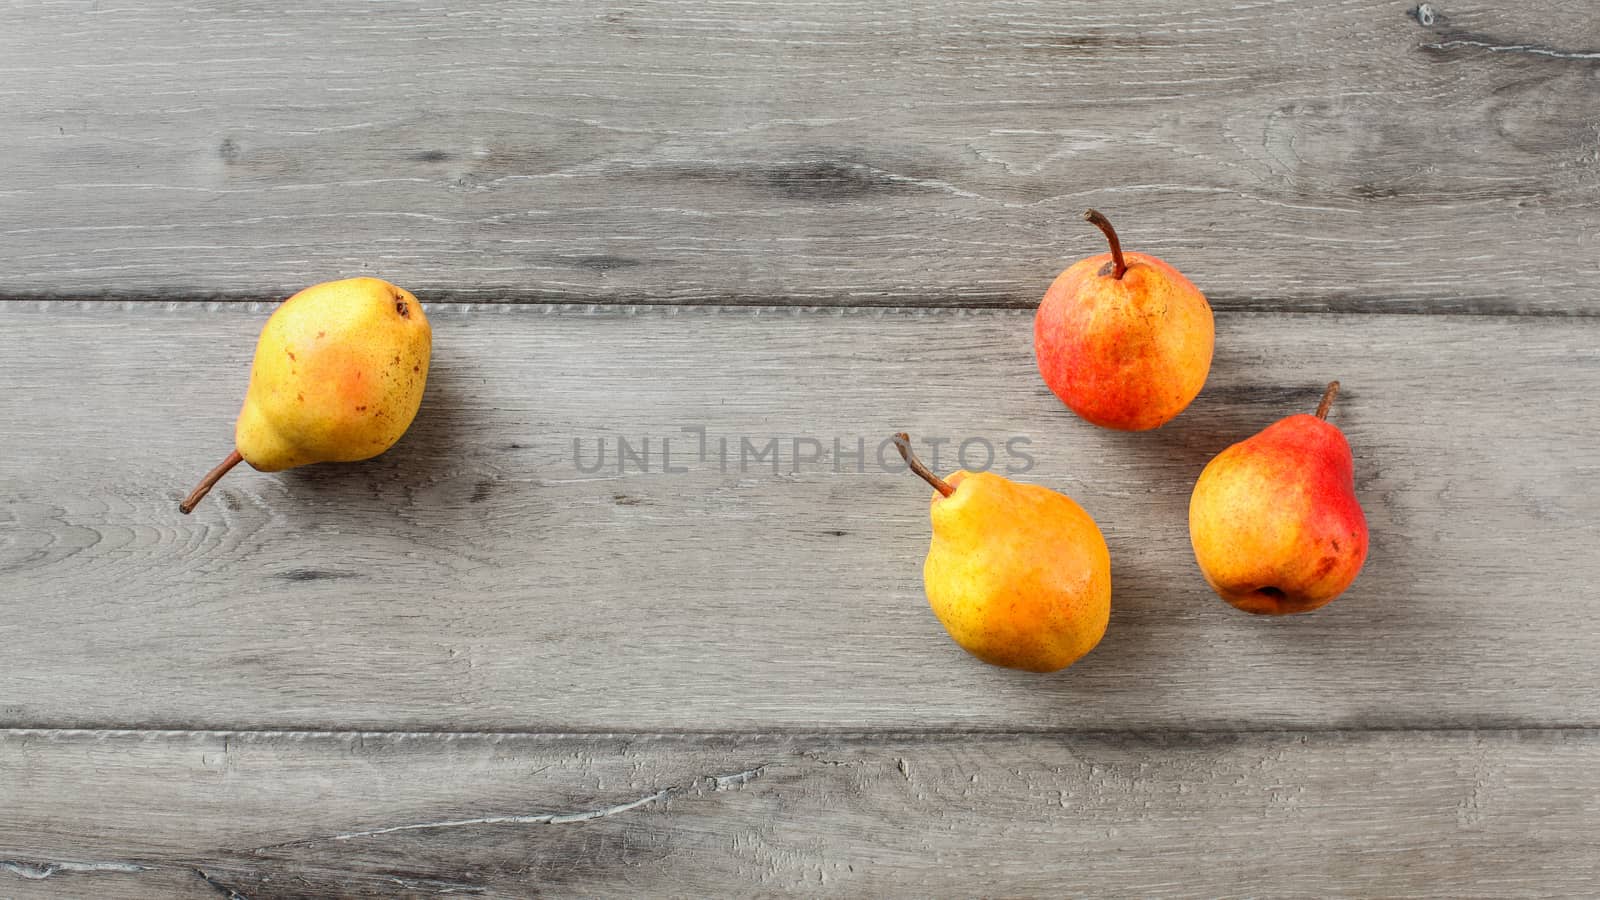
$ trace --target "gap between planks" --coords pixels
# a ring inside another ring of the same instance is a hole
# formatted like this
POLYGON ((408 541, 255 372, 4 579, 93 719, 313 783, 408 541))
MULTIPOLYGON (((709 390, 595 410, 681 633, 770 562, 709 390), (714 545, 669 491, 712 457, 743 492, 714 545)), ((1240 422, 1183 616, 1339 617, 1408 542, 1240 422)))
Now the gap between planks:
MULTIPOLYGON (((965 294, 950 298, 932 298, 924 293, 847 296, 834 301, 810 297, 790 299, 755 296, 710 296, 686 299, 667 299, 646 295, 635 297, 599 297, 555 292, 484 289, 434 290, 422 286, 413 291, 427 308, 500 309, 542 306, 552 311, 601 310, 792 310, 805 313, 905 311, 912 312, 1035 311, 1050 281, 1041 281, 1039 296, 965 294)), ((1565 309, 1506 305, 1497 297, 1464 295, 1444 300, 1400 302, 1361 295, 1327 295, 1315 301, 1280 302, 1245 296, 1207 294, 1207 300, 1216 312, 1299 315, 1459 316, 1490 319, 1555 318, 1600 318, 1600 304, 1565 309)), ((42 308, 91 304, 130 309, 161 304, 274 307, 296 292, 295 287, 271 293, 214 292, 201 289, 182 289, 158 293, 125 293, 113 291, 57 293, 0 290, 0 304, 35 304, 42 308)))
POLYGON ((452 740, 649 740, 665 742, 752 742, 814 739, 846 742, 909 741, 937 742, 1009 738, 1063 737, 1092 740, 1123 738, 1171 739, 1189 737, 1200 740, 1237 736, 1322 737, 1373 735, 1509 735, 1600 734, 1600 724, 1573 723, 1535 726, 1495 723, 1465 726, 1448 725, 1319 727, 1127 728, 1037 728, 830 729, 813 727, 710 730, 540 729, 345 729, 321 727, 249 728, 188 727, 169 724, 142 726, 118 724, 87 726, 11 725, 0 727, 0 740, 35 737, 60 740, 141 737, 149 739, 202 738, 312 740, 335 739, 452 740))

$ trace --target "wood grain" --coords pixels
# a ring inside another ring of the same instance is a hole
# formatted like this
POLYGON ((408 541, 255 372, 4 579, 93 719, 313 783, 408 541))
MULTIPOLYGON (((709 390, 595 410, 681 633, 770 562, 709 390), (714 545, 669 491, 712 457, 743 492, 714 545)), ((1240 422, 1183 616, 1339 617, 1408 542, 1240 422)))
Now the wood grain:
POLYGON ((1237 4, 1186 0, 784 2, 735 0, 503 3, 343 5, 230 2, 97 6, 71 0, 14 1, 0 50, 0 297, 280 298, 305 284, 347 274, 382 274, 434 299, 753 304, 1032 306, 1066 260, 1101 249, 1098 235, 1076 218, 1087 204, 1109 212, 1130 244, 1176 263, 1224 309, 1595 313, 1599 272, 1600 13, 1583 3, 1409 4, 1368 0, 1237 4))
POLYGON ((1114 434, 1081 423, 1048 394, 1034 371, 1028 316, 1014 312, 434 307, 435 369, 418 423, 394 451, 370 463, 231 475, 191 518, 174 503, 228 448, 261 310, 235 304, 14 304, 0 309, 0 616, 2 721, 8 725, 506 730, 964 729, 1558 726, 1599 724, 1600 572, 1594 403, 1600 391, 1600 326, 1585 319, 1223 314, 1212 378, 1192 409, 1156 433, 1114 434), (959 441, 985 437, 1003 454, 1006 440, 1023 436, 1036 465, 1020 478, 1068 491, 1102 523, 1113 556, 1113 619, 1104 643, 1068 672, 1049 678, 990 669, 956 650, 927 610, 920 585, 928 490, 908 474, 878 471, 872 448, 898 429, 945 443, 937 468, 950 470, 959 441), (1211 455, 1285 414, 1311 409, 1331 376, 1346 385, 1331 419, 1349 434, 1374 543, 1367 568, 1348 595, 1314 615, 1268 621, 1234 612, 1206 590, 1187 547, 1186 508, 1191 483, 1211 455), (616 438, 651 444, 650 471, 616 472, 616 438), (833 439, 869 442, 864 473, 833 458, 833 439), (739 468, 738 447, 774 439, 782 455, 739 468), (572 459, 575 438, 588 465, 602 436, 611 448, 607 469, 584 474, 572 459), (793 438, 818 439, 829 458, 794 466, 793 438), (713 450, 702 463, 686 427, 705 427, 713 450), (661 472, 661 440, 672 440, 675 475, 661 472), (730 440, 729 472, 714 448, 730 440))
POLYGON ((10 896, 240 896, 250 898, 405 896, 1073 896, 1486 897, 1587 896, 1600 889, 1600 806, 1594 801, 1600 744, 1594 731, 1519 733, 968 736, 868 739, 840 736, 735 737, 178 733, 10 733, 0 740, 0 771, 14 772, 0 829, 0 892, 10 896))

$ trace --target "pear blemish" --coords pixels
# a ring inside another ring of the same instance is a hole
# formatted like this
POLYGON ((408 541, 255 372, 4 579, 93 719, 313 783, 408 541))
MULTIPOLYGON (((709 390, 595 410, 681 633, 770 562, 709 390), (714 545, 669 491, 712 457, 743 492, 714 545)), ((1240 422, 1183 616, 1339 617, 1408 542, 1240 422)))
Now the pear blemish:
POLYGON ((366 460, 391 448, 408 429, 420 405, 431 355, 431 328, 414 296, 387 282, 373 278, 355 278, 315 285, 290 297, 269 318, 258 341, 249 386, 235 429, 235 449, 180 502, 179 510, 188 515, 218 480, 242 461, 265 473, 317 462, 366 460), (408 365, 415 377, 383 378, 385 369, 404 370, 408 365))

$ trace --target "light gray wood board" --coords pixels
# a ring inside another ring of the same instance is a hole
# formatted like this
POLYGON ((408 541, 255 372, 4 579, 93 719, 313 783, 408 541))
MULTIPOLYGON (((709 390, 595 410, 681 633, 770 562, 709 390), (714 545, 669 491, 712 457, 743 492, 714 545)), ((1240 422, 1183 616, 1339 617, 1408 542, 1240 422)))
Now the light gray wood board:
POLYGON ((79 2, 15 2, 0 48, 0 297, 280 297, 308 283, 347 274, 381 274, 435 299, 1031 306, 1065 262, 1104 247, 1078 216, 1090 204, 1111 214, 1132 247, 1166 256, 1224 308, 1596 312, 1600 236, 1600 13, 1589 3, 1433 4, 1424 13, 1400 1, 1205 3, 1192 0, 777 2, 646 0, 635 2, 388 4, 137 4, 92 9, 79 2))
POLYGON ((0 740, 6 814, 0 822, 0 892, 9 896, 136 897, 213 890, 257 898, 484 893, 490 896, 1280 896, 1587 896, 1600 889, 1600 740, 1590 731, 1501 732, 859 737, 713 737, 333 734, 11 733, 0 740))
POLYGON ((0 720, 9 725, 590 730, 1475 726, 1600 724, 1600 561, 1596 547, 1600 321, 1535 318, 1224 314, 1210 383, 1188 412, 1153 434, 1110 433, 1079 421, 1043 388, 1032 357, 1030 317, 1016 312, 514 307, 435 307, 435 367, 418 421, 394 451, 368 463, 229 475, 191 518, 175 502, 227 450, 262 310, 227 304, 12 304, 0 310, 0 605, 0 720), (877 441, 902 428, 925 440, 1028 437, 1035 468, 1016 477, 1069 492, 1099 520, 1113 553, 1111 630, 1097 651, 1063 674, 1047 677, 990 669, 947 640, 921 596, 930 491, 911 475, 825 461, 793 471, 792 437, 877 441), (1366 570, 1345 597, 1311 616, 1264 620, 1231 610, 1204 586, 1187 544, 1186 509, 1192 482, 1211 455, 1282 416, 1310 409, 1330 376, 1346 384, 1331 419, 1349 435, 1373 544, 1366 570), (652 442, 651 472, 615 472, 617 437, 652 442), (778 473, 766 462, 738 471, 738 446, 782 440, 778 473), (611 468, 585 475, 572 458, 576 438, 589 465, 603 436, 611 468), (704 464, 695 458, 689 427, 706 427, 714 448, 704 464), (661 473, 661 439, 672 439, 675 474, 661 473), (714 445, 731 439, 730 472, 721 472, 714 445))

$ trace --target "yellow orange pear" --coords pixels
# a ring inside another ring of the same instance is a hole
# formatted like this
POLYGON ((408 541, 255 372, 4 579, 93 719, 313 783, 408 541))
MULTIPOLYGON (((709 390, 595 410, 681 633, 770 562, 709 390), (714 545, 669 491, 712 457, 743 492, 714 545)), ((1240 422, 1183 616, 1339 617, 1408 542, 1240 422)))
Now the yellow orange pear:
POLYGON ((933 611, 955 642, 978 658, 993 665, 1038 672, 1050 672, 1065 668, 1092 650, 1102 638, 1109 620, 1111 585, 1108 547, 1093 519, 1071 498, 1043 487, 1015 482, 994 473, 958 471, 944 480, 926 468, 910 449, 910 437, 902 433, 895 440, 910 469, 936 488, 931 503, 932 539, 924 567, 925 591, 933 611))
POLYGON ((1197 396, 1207 378, 1214 348, 1213 312, 1202 293, 1173 267, 1152 255, 1123 252, 1115 231, 1104 215, 1091 209, 1084 216, 1105 233, 1111 251, 1079 261, 1061 273, 1048 288, 1035 316, 1035 351, 1041 377, 1062 402, 1091 423, 1112 429, 1137 431, 1155 428, 1175 417, 1197 396))
POLYGON ((420 304, 412 294, 378 278, 354 278, 310 286, 282 303, 266 323, 258 341, 247 392, 235 429, 235 450, 179 504, 187 515, 222 476, 241 461, 265 473, 319 462, 344 462, 368 459, 389 449, 405 433, 420 406, 430 363, 431 329, 420 304))
POLYGON ((1217 455, 1204 469, 1193 490, 1189 510, 1191 544, 1203 575, 1218 595, 1239 609, 1258 614, 1302 613, 1325 605, 1347 589, 1361 569, 1368 551, 1368 528, 1354 489, 1352 450, 1340 430, 1325 420, 1340 386, 1336 380, 1329 385, 1315 415, 1293 414, 1217 455))

